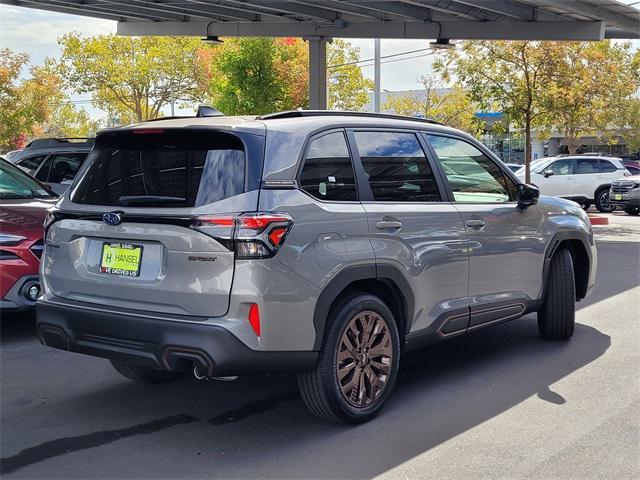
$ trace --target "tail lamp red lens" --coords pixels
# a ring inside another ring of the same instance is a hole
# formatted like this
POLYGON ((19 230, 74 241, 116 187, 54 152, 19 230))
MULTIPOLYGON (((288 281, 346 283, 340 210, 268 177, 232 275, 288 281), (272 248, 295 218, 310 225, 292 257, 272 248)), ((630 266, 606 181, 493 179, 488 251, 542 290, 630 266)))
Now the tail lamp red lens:
POLYGON ((254 303, 250 305, 250 307, 248 316, 248 320, 251 326, 258 337, 260 337, 260 318, 259 309, 257 304, 254 303))
POLYGON ((228 248, 235 250, 236 258, 243 259, 269 258, 275 255, 284 242, 293 222, 289 215, 276 213, 252 213, 252 214, 208 216, 198 217, 192 227, 216 239, 228 248))

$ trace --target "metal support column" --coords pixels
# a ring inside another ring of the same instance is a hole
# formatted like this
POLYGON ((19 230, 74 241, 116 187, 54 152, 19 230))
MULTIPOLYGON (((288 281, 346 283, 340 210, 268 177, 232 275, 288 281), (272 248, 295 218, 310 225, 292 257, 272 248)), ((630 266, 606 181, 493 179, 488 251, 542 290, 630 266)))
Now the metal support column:
POLYGON ((326 37, 304 37, 309 45, 309 96, 310 108, 314 110, 323 110, 327 109, 327 76, 326 53, 326 43, 332 40, 326 37))
POLYGON ((374 40, 374 90, 373 94, 374 112, 379 113, 381 110, 381 41, 379 37, 374 40))

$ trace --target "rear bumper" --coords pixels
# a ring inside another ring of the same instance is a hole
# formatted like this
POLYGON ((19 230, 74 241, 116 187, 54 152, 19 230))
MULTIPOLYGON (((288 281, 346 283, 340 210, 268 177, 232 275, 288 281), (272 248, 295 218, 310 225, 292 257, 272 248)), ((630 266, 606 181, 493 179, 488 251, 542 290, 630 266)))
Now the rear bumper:
POLYGON ((224 327, 208 324, 151 318, 139 313, 103 310, 76 303, 72 304, 41 300, 37 304, 37 336, 44 345, 64 350, 117 360, 127 361, 159 369, 175 371, 190 369, 196 364, 200 373, 209 376, 227 376, 263 372, 292 372, 312 369, 319 353, 311 351, 262 351, 252 350, 224 327))

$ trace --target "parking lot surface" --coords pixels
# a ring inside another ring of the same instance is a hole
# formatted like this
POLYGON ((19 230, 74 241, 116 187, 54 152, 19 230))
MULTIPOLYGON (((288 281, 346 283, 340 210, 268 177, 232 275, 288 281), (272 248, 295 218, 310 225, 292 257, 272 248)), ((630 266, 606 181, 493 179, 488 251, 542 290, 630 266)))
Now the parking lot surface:
POLYGON ((546 342, 538 339, 535 315, 432 346, 403 358, 395 392, 379 418, 358 427, 336 426, 317 420, 308 413, 298 394, 294 375, 244 377, 234 382, 200 381, 187 377, 163 386, 140 386, 120 377, 105 360, 45 348, 33 337, 33 319, 29 314, 2 317, 0 397, 1 403, 0 474, 7 478, 364 478, 608 478, 627 479, 640 477, 640 219, 615 213, 608 226, 596 227, 599 261, 596 288, 588 299, 578 304, 576 331, 571 342, 546 342))

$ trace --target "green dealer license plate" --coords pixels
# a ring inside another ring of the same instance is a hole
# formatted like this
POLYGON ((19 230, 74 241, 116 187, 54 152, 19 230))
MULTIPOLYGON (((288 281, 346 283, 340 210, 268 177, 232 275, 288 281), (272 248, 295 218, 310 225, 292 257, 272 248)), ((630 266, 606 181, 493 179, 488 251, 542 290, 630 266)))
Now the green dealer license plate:
POLYGON ((100 272, 103 273, 125 276, 130 276, 134 277, 139 276, 142 251, 142 246, 119 242, 103 243, 102 256, 100 267, 100 272))
POLYGON ((615 200, 622 200, 622 195, 620 194, 615 194, 614 197, 615 200))

